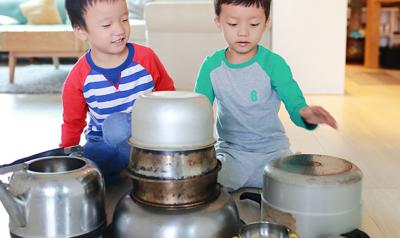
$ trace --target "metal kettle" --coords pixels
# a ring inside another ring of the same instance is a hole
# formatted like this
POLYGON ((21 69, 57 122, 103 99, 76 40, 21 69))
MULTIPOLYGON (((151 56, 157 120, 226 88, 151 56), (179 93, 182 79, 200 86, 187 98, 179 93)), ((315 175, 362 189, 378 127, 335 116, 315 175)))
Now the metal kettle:
POLYGON ((71 156, 49 156, 2 168, 2 172, 13 172, 8 185, 0 182, 0 199, 9 215, 10 219, 9 225, 11 237, 46 237, 50 238, 61 237, 83 237, 87 235, 94 237, 101 235, 106 224, 104 201, 105 188, 103 179, 97 167, 90 161, 83 158, 71 156))

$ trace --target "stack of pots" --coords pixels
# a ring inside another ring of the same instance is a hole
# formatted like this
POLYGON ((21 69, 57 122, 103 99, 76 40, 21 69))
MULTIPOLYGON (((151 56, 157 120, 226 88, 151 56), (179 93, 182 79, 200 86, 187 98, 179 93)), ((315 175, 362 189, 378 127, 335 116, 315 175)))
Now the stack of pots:
POLYGON ((114 237, 188 237, 192 238, 209 237, 231 237, 238 232, 239 220, 236 206, 232 198, 220 188, 217 182, 217 176, 221 166, 216 157, 214 146, 212 108, 207 98, 199 94, 188 92, 154 92, 149 94, 140 96, 136 101, 132 114, 131 156, 128 171, 133 183, 133 190, 121 200, 114 213, 114 237))

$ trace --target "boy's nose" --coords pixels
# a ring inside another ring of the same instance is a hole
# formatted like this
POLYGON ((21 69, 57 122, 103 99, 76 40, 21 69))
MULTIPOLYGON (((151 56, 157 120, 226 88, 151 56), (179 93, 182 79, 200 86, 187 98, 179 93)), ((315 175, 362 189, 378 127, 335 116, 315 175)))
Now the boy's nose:
POLYGON ((124 33, 124 28, 122 23, 119 23, 115 25, 114 32, 116 35, 119 35, 124 33))
POLYGON ((249 31, 247 27, 245 26, 241 26, 239 29, 239 35, 242 36, 247 36, 249 33, 249 31))

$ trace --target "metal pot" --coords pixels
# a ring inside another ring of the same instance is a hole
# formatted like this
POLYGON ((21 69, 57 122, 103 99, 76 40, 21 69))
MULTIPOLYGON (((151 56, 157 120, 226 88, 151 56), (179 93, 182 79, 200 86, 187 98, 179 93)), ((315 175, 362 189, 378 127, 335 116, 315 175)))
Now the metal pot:
POLYGON ((32 238, 45 237, 49 238, 64 237, 93 237, 101 235, 106 222, 104 203, 104 184, 103 179, 98 169, 91 161, 81 158, 70 156, 52 156, 32 160, 25 163, 14 165, 10 168, 2 168, 8 171, 14 171, 12 176, 8 185, 0 182, 0 198, 10 217, 10 221, 9 226, 12 237, 28 237, 32 238))
POLYGON ((350 162, 339 158, 323 155, 301 154, 294 155, 274 160, 266 165, 264 175, 264 184, 262 196, 262 207, 261 216, 263 220, 285 225, 297 233, 299 237, 314 238, 318 238, 333 235, 339 235, 353 230, 361 226, 361 198, 362 174, 359 168, 350 162))
POLYGON ((179 207, 187 207, 198 206, 199 204, 203 204, 215 199, 218 195, 216 191, 218 187, 217 180, 218 172, 221 167, 221 163, 219 161, 216 167, 212 170, 205 174, 176 180, 164 179, 150 178, 132 173, 128 173, 133 182, 132 198, 141 203, 158 207, 163 207, 167 208, 172 207, 176 208, 179 207))
POLYGON ((238 238, 297 238, 297 235, 294 233, 288 228, 282 225, 272 223, 268 222, 257 222, 255 223, 247 224, 241 227, 240 231, 239 236, 238 238))
POLYGON ((133 147, 131 149, 131 154, 128 169, 132 173, 152 178, 165 179, 182 179, 207 173, 216 168, 217 162, 214 146, 213 146, 202 149, 190 151, 159 151, 149 150, 133 147))
POLYGON ((114 214, 112 228, 112 238, 119 238, 179 238, 232 238, 239 230, 240 220, 236 206, 230 195, 222 190, 219 197, 212 202, 192 208, 184 209, 176 209, 172 210, 143 205, 134 201, 129 194, 123 197, 117 206, 114 214))
POLYGON ((170 150, 175 151, 194 150, 209 147, 214 144, 215 140, 213 136, 213 114, 211 105, 207 98, 203 95, 191 92, 172 91, 154 92, 145 95, 141 95, 136 99, 134 107, 132 111, 132 136, 130 139, 131 144, 135 147, 146 149, 163 151, 170 150))

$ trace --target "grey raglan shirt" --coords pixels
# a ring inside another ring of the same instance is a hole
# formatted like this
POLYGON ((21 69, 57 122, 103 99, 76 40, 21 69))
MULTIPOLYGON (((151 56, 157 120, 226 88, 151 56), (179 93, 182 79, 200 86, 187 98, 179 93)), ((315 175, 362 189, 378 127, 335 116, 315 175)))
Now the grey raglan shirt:
POLYGON ((270 153, 280 150, 289 149, 289 143, 283 126, 278 117, 281 101, 283 102, 292 120, 296 125, 309 129, 313 129, 317 126, 304 123, 298 111, 307 106, 301 90, 292 76, 291 70, 283 58, 262 46, 258 46, 257 54, 250 61, 240 64, 230 64, 225 55, 226 48, 221 50, 206 58, 199 73, 195 88, 196 92, 203 94, 209 98, 211 104, 215 101, 217 105, 217 120, 216 125, 218 136, 217 147, 225 147, 243 151, 263 153, 270 153))

